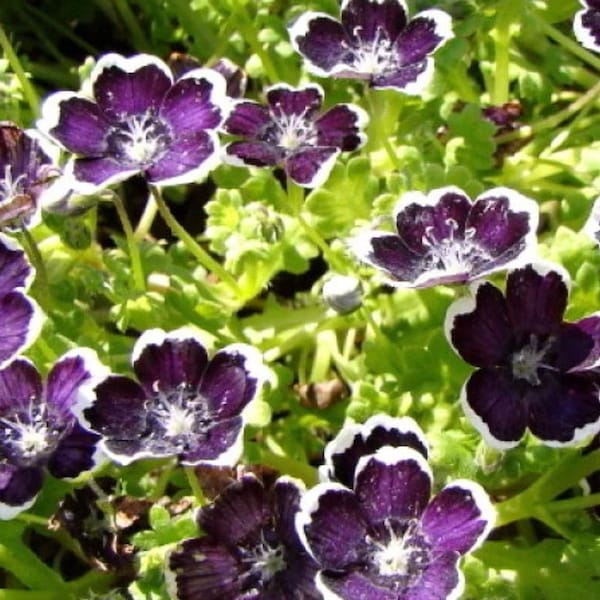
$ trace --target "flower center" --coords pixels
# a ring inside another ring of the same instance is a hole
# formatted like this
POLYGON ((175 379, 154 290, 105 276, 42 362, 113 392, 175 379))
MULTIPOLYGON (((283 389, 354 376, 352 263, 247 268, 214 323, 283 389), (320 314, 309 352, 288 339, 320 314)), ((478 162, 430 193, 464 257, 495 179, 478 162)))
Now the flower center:
POLYGON ((263 584, 267 583, 273 578, 275 574, 285 569, 287 565, 284 556, 284 549, 282 545, 278 543, 277 544, 269 543, 265 538, 264 532, 261 532, 261 538, 259 544, 245 550, 242 558, 242 562, 250 564, 251 573, 259 576, 263 584))
POLYGON ((131 116, 110 131, 107 140, 108 146, 117 157, 135 166, 147 167, 163 155, 171 141, 171 136, 168 126, 160 120, 151 112, 147 112, 142 115, 131 116))
POLYGON ((209 410, 205 398, 185 384, 180 384, 177 388, 167 391, 160 390, 155 383, 155 396, 147 401, 147 407, 151 417, 155 419, 160 423, 163 436, 169 439, 169 441, 182 450, 187 446, 191 438, 196 438, 203 435, 210 420, 209 410))
POLYGON ((5 453, 16 462, 22 465, 30 465, 45 457, 53 451, 65 432, 65 426, 53 424, 47 413, 47 407, 35 398, 31 398, 26 409, 21 408, 13 413, 0 418, 0 430, 2 437, 0 445, 5 453))
MULTIPOLYGON (((379 75, 389 70, 394 67, 397 60, 392 48, 392 42, 387 36, 380 26, 375 33, 373 40, 368 42, 362 40, 358 46, 350 49, 353 61, 353 66, 358 72, 373 75, 379 75)), ((353 36, 360 38, 361 26, 354 28, 353 36)))
POLYGON ((411 577, 428 565, 429 549, 422 536, 417 533, 417 525, 416 521, 409 522, 407 527, 401 528, 399 533, 391 522, 386 521, 385 526, 387 535, 385 541, 377 540, 370 538, 366 541, 371 543, 374 549, 372 555, 373 561, 381 576, 411 577))
POLYGON ((533 385, 540 385, 540 380, 538 374, 538 370, 543 364, 543 359, 547 352, 552 341, 550 338, 540 346, 536 335, 531 335, 528 343, 512 355, 511 359, 512 375, 517 379, 522 379, 533 385))
POLYGON ((307 117, 308 108, 300 114, 293 114, 289 115, 283 114, 278 115, 275 119, 276 128, 275 135, 277 145, 286 150, 294 150, 305 145, 312 145, 316 143, 316 133, 312 122, 307 117))

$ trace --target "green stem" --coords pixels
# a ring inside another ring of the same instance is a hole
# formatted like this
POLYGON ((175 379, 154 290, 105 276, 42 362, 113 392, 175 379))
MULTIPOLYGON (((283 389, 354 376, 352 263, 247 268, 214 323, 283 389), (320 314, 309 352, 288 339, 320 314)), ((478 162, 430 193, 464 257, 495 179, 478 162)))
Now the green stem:
POLYGON ((496 31, 495 44, 495 64, 494 85, 491 97, 492 104, 497 105, 501 105, 507 102, 509 98, 509 56, 510 34, 510 26, 515 13, 513 4, 513 0, 504 0, 499 6, 496 16, 495 31, 496 31))
POLYGON ((39 590, 56 589, 64 589, 65 584, 57 573, 43 562, 19 540, 11 540, 10 545, 0 544, 0 567, 10 572, 22 583, 30 588, 39 590))
POLYGON ((525 126, 516 131, 497 136, 495 139, 498 144, 505 143, 511 141, 530 137, 534 134, 549 129, 555 128, 581 110, 589 104, 596 101, 600 92, 600 80, 596 84, 574 102, 562 110, 529 126, 525 126))
POLYGON ((195 470, 193 466, 184 466, 184 470, 189 484, 192 492, 196 500, 197 506, 202 506, 206 503, 206 499, 203 491, 199 483, 195 470))
POLYGON ((292 459, 290 457, 265 449, 261 448, 260 453, 260 463, 266 466, 270 466, 280 473, 301 479, 307 486, 314 486, 318 481, 318 477, 317 470, 306 463, 292 459))
POLYGON ((370 119, 367 132, 368 137, 367 144, 367 149, 374 150, 378 149, 379 145, 383 146, 392 164, 396 170, 400 170, 402 166, 390 141, 390 137, 384 129, 382 125, 386 125, 388 109, 386 100, 383 94, 366 86, 364 95, 365 95, 370 119))
POLYGON ((571 38, 565 35, 549 23, 540 15, 532 11, 532 15, 539 30, 544 33, 550 38, 557 42, 564 48, 600 72, 600 59, 571 38))
POLYGON ((171 477, 172 473, 176 466, 176 460, 170 458, 167 463, 164 467, 160 475, 157 480, 151 495, 151 499, 156 501, 160 499, 164 494, 171 477))
POLYGON ((113 201, 123 228, 130 257, 134 286, 137 290, 143 292, 145 289, 145 278, 139 249, 130 220, 121 198, 118 193, 113 193, 113 201))
POLYGON ((199 262, 207 271, 212 271, 234 294, 238 298, 242 298, 242 291, 233 277, 225 270, 223 266, 211 257, 177 221, 171 212, 163 198, 159 188, 150 185, 150 189, 157 206, 159 213, 174 235, 178 237, 188 250, 199 262))
POLYGON ((12 46, 1 24, 0 25, 0 46, 9 62, 13 71, 19 80, 21 87, 29 105, 32 113, 36 118, 39 114, 39 98, 34 88, 27 77, 19 59, 12 46))
POLYGON ((146 38, 136 18, 129 5, 127 0, 113 0, 114 5, 119 15, 129 32, 133 44, 137 50, 143 51, 147 50, 151 47, 146 38))
POLYGON ((546 510, 551 513, 582 509, 591 508, 600 505, 600 493, 596 493, 585 496, 580 496, 573 498, 551 502, 545 505, 546 510))
POLYGON ((134 233, 135 240, 140 241, 144 239, 150 231, 158 210, 156 202, 153 195, 149 193, 143 213, 141 216, 134 233))
POLYGON ((332 251, 328 244, 314 227, 303 217, 302 212, 304 201, 304 189, 297 184, 288 176, 287 183, 288 200, 292 211, 305 233, 309 238, 319 249, 325 259, 333 269, 342 274, 347 272, 346 267, 332 251))
POLYGON ((46 305, 46 301, 49 297, 48 279, 44 261, 38 246, 35 240, 25 225, 22 225, 21 230, 21 238, 27 253, 36 272, 36 279, 41 291, 42 304, 46 305))
POLYGON ((64 591, 51 591, 47 590, 39 591, 16 589, 0 589, 0 600, 66 600, 64 591))

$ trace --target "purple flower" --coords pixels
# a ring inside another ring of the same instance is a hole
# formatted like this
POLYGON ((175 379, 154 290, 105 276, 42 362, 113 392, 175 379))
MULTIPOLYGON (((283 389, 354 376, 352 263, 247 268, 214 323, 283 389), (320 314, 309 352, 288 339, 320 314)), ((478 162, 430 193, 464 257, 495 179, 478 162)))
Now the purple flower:
POLYGON ((352 151, 360 147, 366 139, 362 131, 368 120, 366 113, 359 107, 351 104, 338 104, 322 114, 317 114, 323 102, 323 90, 319 85, 312 84, 296 89, 282 83, 268 88, 266 95, 268 106, 245 100, 239 101, 224 125, 224 130, 233 135, 242 136, 246 140, 232 142, 226 148, 226 159, 233 164, 251 166, 282 166, 289 177, 299 185, 305 187, 319 187, 325 183, 340 151, 352 151))
POLYGON ((21 248, 13 239, 0 234, 0 317, 2 321, 2 328, 0 334, 0 369, 33 343, 39 334, 43 320, 43 314, 36 302, 25 293, 33 280, 34 272, 21 248))
POLYGON ((506 269, 530 260, 535 248, 538 219, 538 207, 535 202, 508 188, 498 187, 483 193, 472 202, 460 188, 451 186, 434 190, 426 195, 419 192, 408 192, 401 197, 394 214, 397 234, 377 230, 360 234, 349 243, 359 259, 383 271, 389 284, 399 287, 423 288, 441 284, 465 283, 502 269, 506 269))
POLYGON ((318 469, 321 481, 339 482, 348 487, 352 487, 358 462, 364 456, 373 454, 383 446, 400 447, 409 447, 420 453, 424 458, 428 459, 428 444, 423 432, 416 422, 410 417, 394 418, 384 414, 379 414, 371 417, 363 424, 348 424, 343 427, 335 438, 330 441, 325 448, 324 455, 324 464, 318 469))
POLYGON ((72 175, 77 192, 91 193, 138 173, 142 173, 149 183, 158 186, 184 184, 204 178, 219 162, 219 142, 216 131, 222 124, 229 106, 223 77, 211 69, 196 69, 188 72, 175 82, 169 69, 161 60, 147 54, 126 58, 116 54, 106 54, 98 61, 81 93, 57 92, 45 101, 39 127, 76 156, 67 169, 72 175))
POLYGON ((327 600, 440 600, 459 597, 464 587, 463 577, 458 568, 460 558, 483 542, 494 523, 495 512, 485 491, 476 483, 465 480, 452 481, 431 500, 432 475, 426 460, 412 448, 387 446, 359 460, 352 490, 338 483, 322 483, 309 490, 302 498, 296 524, 299 535, 321 568, 317 578, 317 587, 327 600))
POLYGON ((19 358, 0 371, 0 519, 9 519, 31 506, 42 486, 44 469, 56 478, 74 478, 84 471, 92 469, 97 461, 96 448, 99 437, 81 426, 74 413, 75 407, 89 391, 98 379, 105 376, 107 370, 98 360, 94 351, 84 348, 66 353, 56 362, 50 371, 45 385, 35 367, 27 359, 19 358))
POLYGON ((185 540, 171 553, 168 561, 167 580, 171 597, 178 600, 248 600, 252 599, 277 600, 316 600, 321 597, 315 587, 316 564, 301 544, 295 529, 295 517, 298 511, 302 491, 294 480, 283 477, 279 478, 271 489, 266 489, 256 477, 247 474, 239 481, 228 486, 213 504, 202 508, 198 515, 198 523, 207 536, 185 540))
POLYGON ((590 316, 573 323, 562 321, 567 302, 569 277, 559 266, 551 264, 531 264, 508 273, 505 294, 489 282, 480 283, 471 296, 458 299, 448 310, 445 326, 447 338, 460 357, 478 368, 465 383, 461 395, 461 401, 466 415, 490 445, 501 450, 517 446, 527 429, 545 444, 551 446, 562 446, 575 443, 600 430, 600 392, 598 376, 592 369, 600 364, 600 313, 590 316))
POLYGON ((574 19, 573 26, 575 37, 584 47, 600 53, 600 0, 579 0, 584 8, 576 13, 574 19))
POLYGON ((140 383, 124 376, 111 375, 98 385, 91 405, 82 411, 91 428, 102 435, 101 447, 110 458, 121 464, 127 464, 140 458, 178 456, 184 464, 193 465, 202 463, 223 466, 233 466, 241 456, 246 411, 250 403, 256 398, 268 374, 258 350, 244 344, 232 344, 220 350, 209 360, 206 350, 193 331, 184 328, 167 333, 159 329, 148 330, 136 341, 132 356, 133 370, 140 383))
POLYGON ((433 71, 433 62, 430 55, 453 36, 450 17, 444 12, 436 9, 423 11, 409 20, 407 8, 403 0, 343 0, 341 8, 341 23, 325 13, 309 12, 304 14, 291 25, 289 32, 292 45, 305 58, 307 69, 315 75, 364 79, 374 88, 393 88, 409 94, 419 94, 428 83, 433 71))
POLYGON ((24 225, 32 227, 38 224, 41 218, 40 206, 50 196, 54 196, 56 178, 60 175, 60 171, 53 161, 52 150, 36 132, 24 130, 11 122, 0 122, 0 227, 18 229, 24 225))

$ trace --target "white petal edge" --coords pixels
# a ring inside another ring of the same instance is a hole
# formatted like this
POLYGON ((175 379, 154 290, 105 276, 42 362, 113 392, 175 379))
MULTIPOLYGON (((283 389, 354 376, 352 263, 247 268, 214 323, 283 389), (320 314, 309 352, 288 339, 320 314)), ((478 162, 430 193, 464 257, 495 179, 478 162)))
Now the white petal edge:
MULTIPOLYGON (((80 180, 75 176, 74 169, 76 158, 71 158, 64 167, 63 174, 66 179, 62 184, 66 186, 70 186, 73 191, 83 195, 90 195, 95 194, 105 189, 114 184, 122 182, 141 172, 138 168, 121 171, 101 182, 97 184, 87 181, 80 180)), ((98 157, 101 158, 111 158, 109 157, 98 157)))
POLYGON ((588 236, 595 245, 600 245, 600 240, 596 236, 600 234, 600 195, 594 201, 590 214, 581 231, 584 235, 588 236))
POLYGON ((33 506, 39 494, 39 491, 34 497, 23 504, 18 506, 9 505, 4 503, 0 502, 0 519, 5 521, 10 520, 14 518, 21 513, 27 510, 33 506))
POLYGON ((320 99, 319 107, 321 105, 324 99, 325 94, 323 89, 321 85, 317 83, 311 83, 297 87, 295 87, 283 82, 279 82, 281 83, 274 84, 268 87, 265 91, 265 97, 267 98, 270 93, 274 91, 285 91, 295 93, 299 93, 312 90, 316 91, 320 99))
POLYGON ((574 16, 573 27, 574 36, 581 45, 586 48, 596 52, 600 52, 600 46, 590 32, 588 28, 584 26, 582 20, 584 16, 588 11, 593 9, 588 8, 577 12, 574 16))
MULTIPOLYGON (((337 159, 341 152, 342 151, 336 148, 334 152, 320 165, 310 181, 303 183, 296 180, 290 175, 290 178, 294 180, 297 185, 304 188, 316 189, 322 187, 326 182, 329 177, 337 159)), ((287 159, 284 164, 286 172, 287 174, 287 159)))
POLYGON ((410 20, 413 21, 421 18, 433 21, 435 24, 435 34, 442 38, 437 47, 431 52, 434 53, 448 41, 454 37, 454 32, 452 26, 452 19, 450 15, 444 11, 434 8, 422 11, 414 15, 410 20))
POLYGON ((315 583, 317 591, 321 593, 323 600, 343 600, 345 599, 336 594, 329 589, 326 585, 323 579, 323 572, 319 571, 316 576, 315 583))
POLYGON ((370 417, 362 426, 363 438, 366 439, 371 435, 374 429, 381 427, 389 431, 394 430, 402 434, 414 434, 426 450, 428 455, 430 450, 428 442, 423 431, 416 421, 411 417, 407 416, 399 417, 392 417, 384 413, 380 413, 370 417))

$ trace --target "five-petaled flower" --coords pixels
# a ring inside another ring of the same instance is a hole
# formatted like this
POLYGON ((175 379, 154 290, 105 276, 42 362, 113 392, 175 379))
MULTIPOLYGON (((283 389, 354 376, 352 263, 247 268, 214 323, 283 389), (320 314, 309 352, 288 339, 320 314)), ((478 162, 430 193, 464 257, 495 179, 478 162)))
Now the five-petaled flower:
POLYGON ((0 228, 19 228, 23 226, 33 227, 40 222, 42 204, 54 200, 58 190, 57 184, 60 171, 54 160, 56 154, 48 143, 34 131, 27 131, 10 122, 0 122, 0 228))
POLYGON ((575 36, 582 45, 587 48, 600 53, 600 0, 579 0, 584 8, 576 13, 574 18, 573 27, 575 36))
POLYGON ((97 445, 99 436, 83 427, 76 416, 78 403, 83 402, 98 379, 105 377, 108 370, 99 361, 94 351, 82 348, 63 355, 52 367, 44 384, 38 371, 27 359, 21 358, 16 359, 0 371, 0 519, 9 519, 31 506, 42 486, 44 469, 56 478, 73 478, 95 466, 98 460, 97 445))
POLYGON ((407 192, 401 198, 395 210, 396 234, 380 230, 362 232, 349 242, 358 258, 382 271, 386 277, 386 282, 394 286, 421 288, 442 284, 469 282, 496 271, 513 267, 531 260, 536 246, 536 233, 539 210, 535 202, 508 188, 498 187, 484 192, 473 201, 459 188, 451 186, 433 190, 427 196, 420 192, 407 192))
POLYGON ((302 545, 295 529, 295 520, 303 490, 294 480, 281 476, 269 490, 254 475, 245 475, 240 480, 229 485, 212 504, 202 508, 198 514, 198 522, 206 536, 186 540, 170 554, 167 571, 167 579, 170 595, 177 600, 210 600, 263 598, 282 600, 316 600, 321 597, 314 584, 317 566, 302 545))
POLYGON ((562 446, 575 443, 600 430, 600 382, 593 369, 600 364, 600 315, 593 315, 572 323, 563 321, 568 295, 569 277, 558 265, 538 263, 514 270, 507 277, 505 294, 489 282, 480 283, 470 296, 459 299, 448 310, 445 326, 447 338, 460 357, 478 368, 468 379, 462 389, 461 400, 466 415, 491 446, 501 449, 517 446, 527 430, 548 446, 562 446))
POLYGON ((25 293, 33 280, 34 272, 21 247, 11 238, 0 234, 0 317, 2 321, 2 327, 0 331, 0 367, 4 366, 19 353, 31 345, 40 332, 43 320, 43 315, 37 303, 25 293))
POLYGON ((375 414, 362 424, 350 423, 345 425, 338 433, 326 446, 324 452, 324 464, 319 467, 319 474, 322 482, 338 482, 348 487, 352 487, 358 462, 363 457, 374 453, 384 446, 399 447, 410 447, 424 456, 427 460, 429 452, 428 443, 422 430, 416 422, 410 417, 394 418, 384 414, 375 414))
POLYGON ((475 482, 460 479, 449 483, 431 500, 432 474, 424 457, 412 448, 384 446, 373 454, 364 456, 358 461, 352 488, 336 483, 320 483, 303 495, 296 521, 299 536, 321 567, 316 579, 319 590, 327 600, 424 600, 441 600, 460 597, 465 581, 458 567, 461 556, 477 547, 487 536, 495 520, 495 512, 485 491, 475 482))
POLYGON ((44 102, 39 128, 55 139, 76 156, 64 169, 71 174, 77 192, 90 193, 141 172, 151 185, 162 186, 189 183, 203 178, 219 164, 219 140, 216 132, 226 116, 231 102, 227 99, 225 79, 212 69, 193 69, 174 82, 169 68, 160 60, 148 54, 125 58, 117 54, 106 54, 99 59, 82 91, 78 93, 56 92, 44 102))
POLYGON ((312 84, 296 89, 282 83, 269 88, 266 93, 268 107, 249 100, 238 101, 224 126, 224 130, 230 134, 244 137, 245 141, 234 141, 226 146, 226 160, 234 164, 250 166, 282 166, 289 177, 300 186, 313 188, 323 185, 328 178, 337 156, 342 151, 351 151, 360 147, 367 140, 362 131, 368 120, 366 113, 359 107, 351 104, 338 104, 322 114, 318 113, 323 101, 323 90, 319 85, 312 84))
POLYGON ((289 30, 292 45, 305 58, 307 69, 317 75, 367 80, 372 88, 393 88, 409 94, 419 94, 428 83, 433 71, 432 54, 452 36, 451 18, 445 12, 435 9, 423 11, 409 20, 407 8, 403 0, 343 0, 341 8, 341 23, 325 13, 315 12, 305 13, 293 23, 289 30))
POLYGON ((185 328, 167 333, 159 329, 147 330, 136 342, 132 355, 133 369, 140 383, 126 376, 111 375, 97 386, 90 406, 83 410, 83 414, 90 427, 102 436, 101 447, 110 458, 122 465, 141 458, 177 456, 185 465, 208 464, 232 467, 240 457, 243 447, 243 431, 249 405, 257 396, 268 374, 259 352, 247 344, 232 344, 220 350, 209 360, 206 350, 193 331, 185 328))

